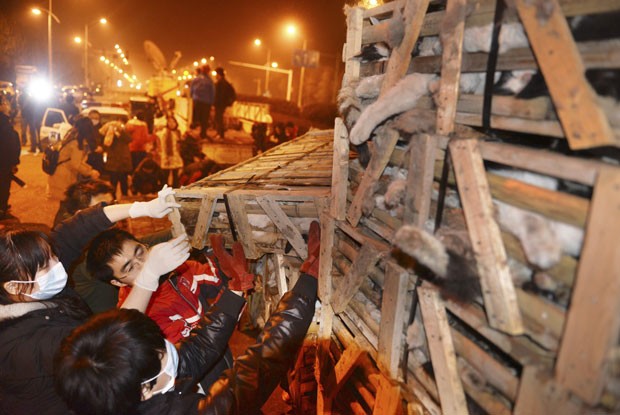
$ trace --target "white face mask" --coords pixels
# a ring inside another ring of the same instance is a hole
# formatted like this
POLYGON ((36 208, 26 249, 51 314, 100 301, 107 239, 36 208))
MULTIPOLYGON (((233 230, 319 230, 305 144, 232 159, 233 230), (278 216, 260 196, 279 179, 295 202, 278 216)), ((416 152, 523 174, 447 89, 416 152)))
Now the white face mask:
POLYGON ((38 300, 46 300, 51 298, 62 291, 67 282, 68 276, 61 262, 59 262, 51 268, 47 273, 37 278, 33 281, 10 281, 16 283, 29 283, 31 284, 38 283, 39 289, 29 294, 24 293, 24 295, 38 300))
POLYGON ((164 387, 157 391, 154 391, 153 394, 159 393, 163 394, 173 389, 175 381, 177 374, 178 364, 179 358, 178 353, 175 347, 172 343, 165 339, 167 358, 165 367, 155 376, 149 379, 142 382, 142 384, 146 384, 152 381, 160 376, 164 373, 168 374, 170 378, 168 382, 164 387))

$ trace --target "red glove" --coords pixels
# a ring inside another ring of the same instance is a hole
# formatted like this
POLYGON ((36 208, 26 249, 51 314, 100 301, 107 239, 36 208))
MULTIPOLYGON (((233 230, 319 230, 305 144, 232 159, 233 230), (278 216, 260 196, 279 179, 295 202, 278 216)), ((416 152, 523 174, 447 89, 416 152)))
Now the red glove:
POLYGON ((231 256, 225 249, 224 244, 223 235, 219 234, 210 235, 211 246, 218 261, 220 268, 229 279, 228 288, 235 291, 246 291, 254 288, 254 275, 247 272, 248 267, 242 246, 240 242, 235 242, 232 246, 233 255, 231 256))
POLYGON ((318 279, 320 250, 320 226, 317 221, 313 221, 310 225, 308 237, 308 256, 307 258, 300 268, 300 271, 312 276, 318 279))

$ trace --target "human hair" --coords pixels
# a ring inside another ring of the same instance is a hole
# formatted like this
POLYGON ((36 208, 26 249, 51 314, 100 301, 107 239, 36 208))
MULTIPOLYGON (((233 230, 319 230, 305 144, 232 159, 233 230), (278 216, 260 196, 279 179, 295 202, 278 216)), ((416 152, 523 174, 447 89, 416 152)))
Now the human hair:
POLYGON ((76 182, 68 187, 65 193, 65 206, 68 214, 73 215, 78 211, 89 207, 92 199, 95 195, 106 194, 114 195, 114 190, 110 184, 101 180, 88 180, 90 181, 76 182))
MULTIPOLYGON (((49 264, 50 260, 55 254, 48 236, 42 232, 19 227, 0 229, 0 304, 9 304, 14 302, 11 298, 9 293, 5 290, 4 283, 11 281, 33 281, 39 269, 46 268, 49 264)), ((20 294, 27 293, 32 289, 34 284, 19 284, 20 290, 20 294)))
POLYGON ((88 116, 94 115, 98 115, 97 116, 101 117, 101 115, 99 111, 94 109, 89 111, 88 116))
POLYGON ((189 127, 189 130, 193 130, 194 129, 202 127, 200 126, 202 125, 198 122, 192 122, 189 127))
POLYGON ((75 127, 77 131, 77 135, 78 147, 81 151, 83 148, 83 143, 85 140, 89 147, 90 152, 96 150, 96 143, 95 138, 96 134, 96 130, 89 117, 79 117, 75 122, 75 127))
POLYGON ((215 69, 216 72, 219 76, 224 77, 225 77, 225 72, 224 68, 220 67, 219 67, 215 69))
MULTIPOLYGON (((80 415, 115 415, 134 414, 142 398, 142 382, 157 375, 161 370, 161 357, 166 348, 163 334, 155 322, 139 311, 132 309, 115 309, 94 316, 85 323, 78 327, 63 341, 55 360, 55 383, 57 391, 71 410, 80 415)), ((155 383, 156 378, 149 383, 152 388, 155 383)))
POLYGON ((143 110, 140 110, 136 112, 136 118, 141 121, 146 121, 146 115, 143 110))
POLYGON ((104 282, 109 282, 115 278, 112 269, 109 264, 113 257, 121 253, 124 243, 129 240, 138 242, 136 238, 130 233, 121 229, 113 228, 102 232, 91 241, 86 260, 87 269, 94 277, 104 282))

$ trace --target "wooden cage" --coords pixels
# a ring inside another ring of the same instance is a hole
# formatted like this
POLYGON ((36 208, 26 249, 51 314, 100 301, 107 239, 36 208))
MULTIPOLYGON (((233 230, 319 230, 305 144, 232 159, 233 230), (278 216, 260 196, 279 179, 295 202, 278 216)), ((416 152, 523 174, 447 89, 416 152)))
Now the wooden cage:
MULTIPOLYGON (((510 1, 501 21, 521 25, 530 46, 499 50, 495 67, 489 67, 490 51, 467 51, 468 28, 492 27, 498 2, 489 0, 430 2, 426 0, 401 0, 370 9, 346 8, 347 36, 342 56, 346 66, 343 87, 354 88, 382 74, 376 96, 359 103, 357 123, 371 123, 369 113, 414 73, 435 76, 436 86, 405 109, 419 122, 406 132, 398 128, 398 112, 369 126, 372 154, 366 169, 349 152, 354 138, 346 119, 336 119, 334 131, 315 131, 176 192, 183 209, 171 218, 178 231, 184 225, 195 248, 203 248, 211 231, 242 241, 248 258, 274 255, 281 271, 286 257, 305 259, 304 233, 311 219, 321 220, 320 314, 316 355, 317 413, 506 414, 556 414, 613 413, 620 409, 620 261, 620 167, 604 154, 620 146, 619 103, 597 95, 584 75, 587 69, 620 69, 618 39, 575 42, 567 18, 620 11, 620 0, 580 0, 510 1), (441 281, 417 273, 420 260, 409 252, 426 246, 425 238, 412 247, 407 236, 423 233, 436 237, 457 257, 475 267, 480 293, 467 301, 444 293, 441 281), (540 70, 547 84, 549 95, 531 99, 465 92, 460 81, 471 73, 481 73, 492 71, 540 70), (353 58, 365 45, 387 42, 392 50, 386 62, 361 62, 353 58), (422 38, 440 38, 441 51, 430 57, 414 53, 422 38), (569 145, 568 155, 547 147, 552 137, 569 145), (401 190, 386 209, 384 201, 398 179, 401 190), (537 248, 533 241, 545 239, 549 252, 537 248), (562 228, 570 230, 568 243, 558 238, 562 228), (391 37, 399 25, 402 32, 396 42, 391 37), (529 176, 544 177, 544 184, 532 181, 529 176)), ((288 285, 281 273, 276 279, 280 295, 288 285)))

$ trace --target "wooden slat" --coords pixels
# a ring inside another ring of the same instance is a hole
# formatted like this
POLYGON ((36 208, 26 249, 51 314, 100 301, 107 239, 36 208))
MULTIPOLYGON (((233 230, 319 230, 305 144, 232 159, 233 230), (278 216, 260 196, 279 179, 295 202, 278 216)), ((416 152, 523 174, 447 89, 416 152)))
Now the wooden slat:
POLYGON ((399 384, 391 380, 380 374, 378 378, 379 382, 379 387, 377 391, 375 405, 373 409, 373 415, 395 415, 399 413, 402 413, 400 392, 401 388, 399 384))
POLYGON ((321 234, 320 243, 319 281, 318 294, 320 299, 323 304, 331 304, 332 292, 332 252, 334 248, 335 222, 329 211, 329 201, 323 198, 316 198, 315 203, 319 214, 321 234))
POLYGON ((494 213, 492 201, 481 155, 475 139, 462 139, 451 142, 449 146, 452 158, 460 196, 473 249, 476 257, 485 305, 490 325, 511 334, 523 334, 523 328, 515 291, 507 262, 507 257, 498 225, 494 218, 494 213))
POLYGON ((445 308, 435 288, 422 286, 417 289, 425 329, 435 377, 439 393, 442 411, 445 415, 460 415, 469 414, 462 385, 459 378, 455 353, 445 308))
POLYGON ((211 223, 216 204, 216 199, 211 195, 207 194, 202 200, 192 240, 192 247, 196 249, 201 249, 205 246, 206 236, 211 223))
POLYGON ((337 395, 338 391, 342 388, 352 374, 356 367, 364 356, 365 352, 360 348, 355 345, 350 345, 342 354, 334 369, 334 375, 327 390, 327 393, 331 399, 337 395))
MULTIPOLYGON (((173 208, 171 212, 168 214, 168 218, 172 224, 171 231, 172 237, 174 238, 178 236, 186 233, 185 228, 181 220, 180 210, 177 208, 173 208)), ((171 194, 166 197, 166 201, 169 202, 176 203, 175 195, 171 194)))
POLYGON ((335 313, 342 313, 351 300, 358 291, 364 277, 366 277, 368 268, 372 267, 376 263, 382 253, 370 245, 363 245, 358 256, 353 263, 349 273, 345 276, 337 290, 334 294, 331 303, 335 313))
POLYGON ((255 244, 251 226, 250 226, 245 208, 246 199, 242 195, 233 193, 227 194, 228 201, 232 216, 229 220, 233 220, 235 228, 239 237, 239 240, 243 246, 246 258, 251 259, 256 259, 261 255, 255 244))
POLYGON ((438 103, 437 118, 437 133, 446 136, 450 134, 454 129, 454 122, 456 113, 459 88, 466 12, 467 0, 448 0, 445 13, 443 18, 440 36, 443 44, 441 77, 438 103))
POLYGON ((278 293, 280 299, 288 290, 286 279, 286 273, 284 265, 284 258, 282 254, 275 254, 274 257, 275 266, 274 269, 275 276, 278 293))
POLYGON ((332 192, 331 213, 334 218, 338 220, 344 220, 346 211, 346 198, 348 183, 349 161, 349 143, 346 128, 341 118, 337 117, 335 121, 334 136, 333 159, 332 184, 331 189, 332 192))
POLYGON ((620 144, 614 137, 605 115, 596 102, 596 95, 585 77, 585 69, 566 20, 560 8, 558 0, 545 0, 544 10, 542 5, 525 0, 515 0, 516 7, 547 85, 570 146, 573 149, 582 149, 605 145, 616 145, 620 144))
POLYGON ((436 148, 436 143, 430 135, 426 134, 421 134, 412 137, 410 147, 410 158, 408 172, 407 188, 404 203, 405 210, 403 223, 413 224, 423 229, 425 221, 429 218, 432 190, 436 148))
POLYGON ((285 236, 293 248, 301 258, 306 258, 308 254, 306 244, 300 232, 280 207, 278 203, 271 197, 267 196, 261 196, 256 198, 257 203, 262 207, 281 233, 285 236))
POLYGON ((383 288, 381 311, 381 323, 380 327, 378 349, 379 355, 378 366, 387 373, 394 379, 398 378, 399 372, 400 360, 403 354, 402 350, 404 342, 404 338, 406 314, 405 312, 407 299, 410 296, 408 292, 409 275, 406 271, 392 263, 388 263, 386 267, 385 284, 383 288))
POLYGON ((617 345, 620 327, 620 219, 620 173, 613 170, 602 169, 600 173, 595 187, 590 210, 584 243, 556 367, 556 378, 559 383, 592 405, 598 403, 607 379, 608 358, 611 348, 617 345))
POLYGON ((568 391, 556 383, 551 376, 551 374, 540 368, 533 366, 525 366, 522 373, 519 392, 519 395, 516 400, 513 415, 551 414, 574 415, 583 414, 585 409, 572 399, 568 391))

